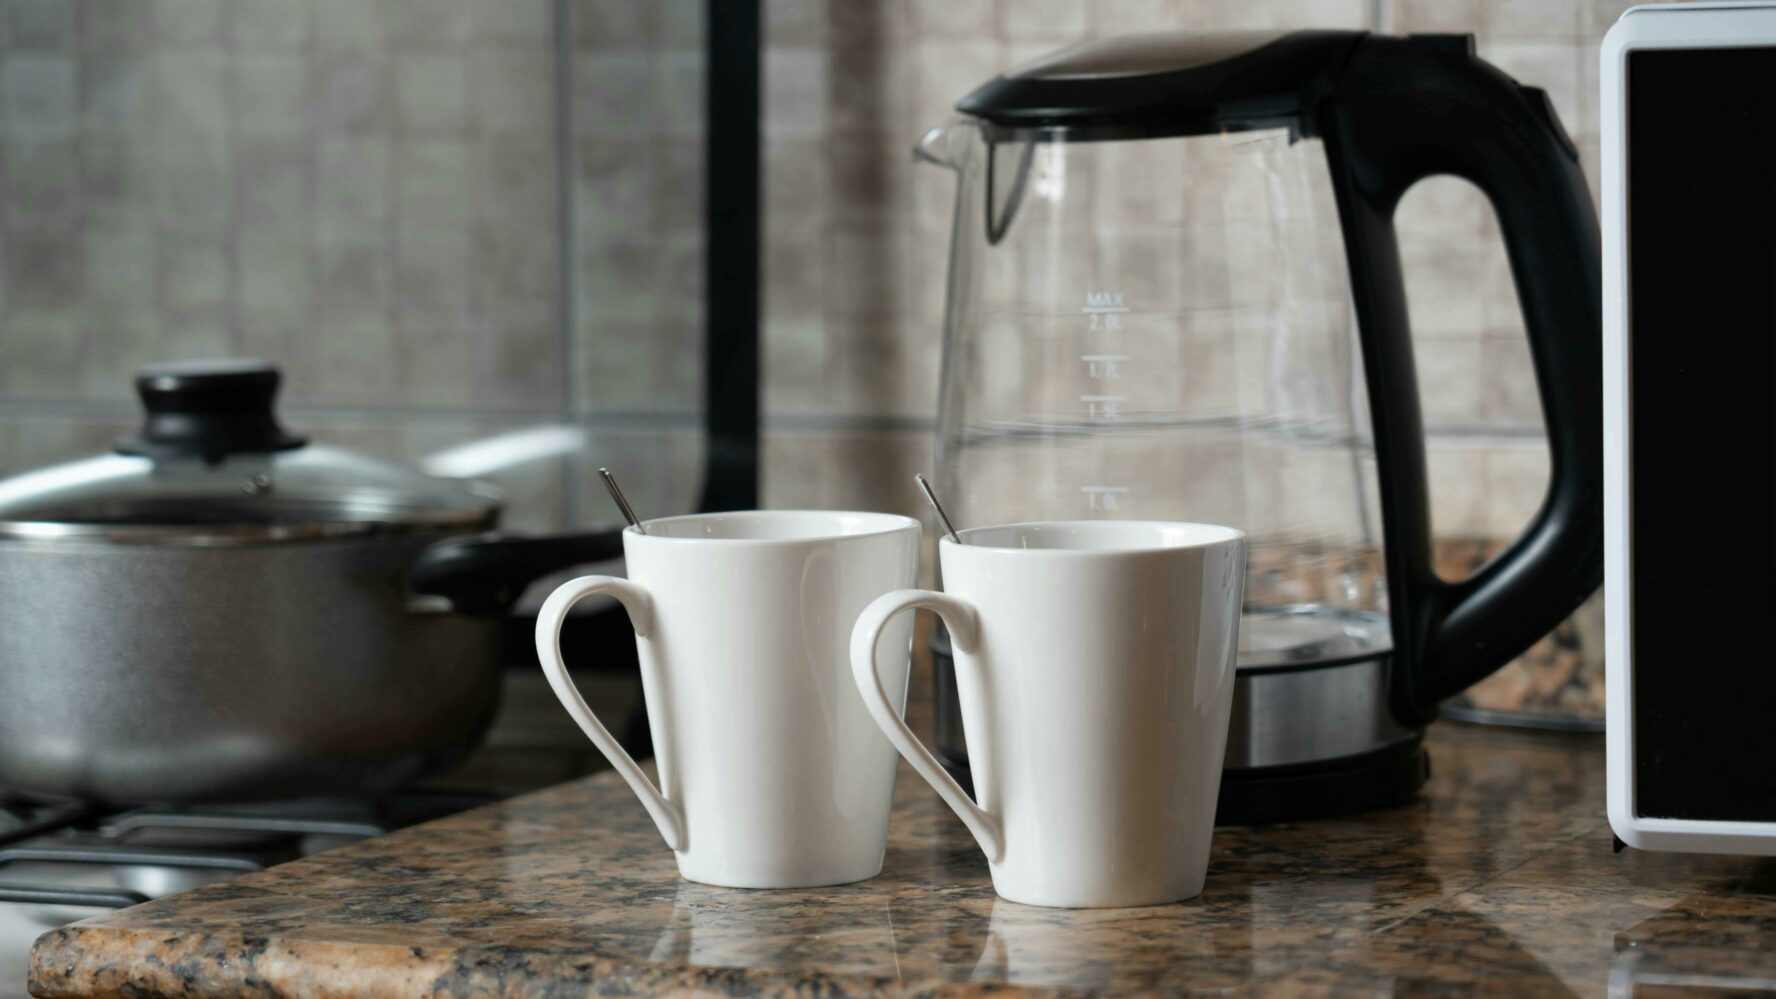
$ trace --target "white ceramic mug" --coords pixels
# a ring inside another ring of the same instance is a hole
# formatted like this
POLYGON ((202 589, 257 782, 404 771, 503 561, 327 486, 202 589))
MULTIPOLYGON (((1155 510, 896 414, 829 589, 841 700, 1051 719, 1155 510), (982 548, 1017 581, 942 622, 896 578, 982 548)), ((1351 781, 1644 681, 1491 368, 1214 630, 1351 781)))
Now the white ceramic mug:
POLYGON ((873 717, 895 746, 963 820, 988 857, 995 890, 1010 901, 1046 906, 1103 907, 1157 904, 1195 897, 1204 883, 1233 693, 1245 559, 1245 535, 1233 528, 1187 523, 1088 521, 1020 524, 964 530, 961 545, 942 538, 939 554, 946 592, 908 590, 884 595, 865 609, 852 634, 853 674, 873 717), (976 799, 971 799, 908 728, 894 698, 899 668, 876 660, 879 639, 907 608, 930 608, 945 621, 956 656, 958 692, 976 799))
MULTIPOLYGON (((845 666, 852 621, 872 599, 916 580, 920 524, 910 518, 880 513, 753 511, 660 518, 623 532, 628 579, 592 575, 566 582, 548 598, 538 616, 536 642, 540 661, 554 691, 582 729, 640 798, 689 880, 730 887, 787 888, 847 883, 872 877, 881 870, 896 766, 894 750, 877 732, 845 666), (625 605, 635 632, 660 784, 651 782, 590 710, 569 677, 558 646, 561 625, 573 604, 593 594, 609 594, 625 605)), ((882 635, 885 695, 900 710, 904 705, 912 627, 905 623, 882 635)))

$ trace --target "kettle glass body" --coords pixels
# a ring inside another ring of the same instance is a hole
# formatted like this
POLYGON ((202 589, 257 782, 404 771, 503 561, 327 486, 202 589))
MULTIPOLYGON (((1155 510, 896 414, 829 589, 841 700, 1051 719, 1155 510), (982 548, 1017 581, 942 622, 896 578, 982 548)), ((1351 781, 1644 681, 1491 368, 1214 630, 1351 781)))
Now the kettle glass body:
POLYGON ((1305 664, 1385 652, 1390 643, 1369 422, 1337 209, 1321 143, 1277 129, 1113 142, 1058 142, 1036 130, 993 132, 973 119, 959 118, 926 136, 919 154, 958 173, 936 469, 958 522, 979 525, 1061 517, 1193 521, 1239 525, 1251 538, 1246 607, 1241 632, 1241 666, 1305 664))
MULTIPOLYGON (((1602 579, 1600 237, 1577 153, 1542 90, 1522 85, 1475 55, 1471 36, 1306 31, 1283 33, 1158 33, 1088 41, 987 80, 916 146, 917 158, 951 170, 955 178, 935 466, 955 520, 971 526, 1065 517, 1204 521, 1240 527, 1250 538, 1239 664, 1220 803, 1224 821, 1279 820, 1408 801, 1427 774, 1420 736, 1441 702, 1511 660, 1577 607, 1602 579), (1436 174, 1466 178, 1493 203, 1519 295, 1550 447, 1548 496, 1523 534, 1465 580, 1442 580, 1434 571, 1423 425, 1393 211, 1411 185, 1436 174)), ((966 750, 940 632, 935 706, 939 755, 965 776, 966 750)))

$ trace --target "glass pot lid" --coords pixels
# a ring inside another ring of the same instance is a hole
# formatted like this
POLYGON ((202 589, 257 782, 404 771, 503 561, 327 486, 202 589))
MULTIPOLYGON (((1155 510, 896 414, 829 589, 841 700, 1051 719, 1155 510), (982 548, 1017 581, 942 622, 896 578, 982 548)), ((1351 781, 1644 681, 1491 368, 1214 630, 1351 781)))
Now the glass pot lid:
POLYGON ((277 367, 260 361, 233 360, 156 365, 142 369, 135 382, 147 415, 140 433, 119 442, 115 451, 0 480, 0 538, 83 538, 194 544, 346 537, 416 530, 471 529, 492 525, 500 509, 497 498, 467 483, 429 477, 415 469, 305 440, 284 430, 272 406, 281 380, 277 367))

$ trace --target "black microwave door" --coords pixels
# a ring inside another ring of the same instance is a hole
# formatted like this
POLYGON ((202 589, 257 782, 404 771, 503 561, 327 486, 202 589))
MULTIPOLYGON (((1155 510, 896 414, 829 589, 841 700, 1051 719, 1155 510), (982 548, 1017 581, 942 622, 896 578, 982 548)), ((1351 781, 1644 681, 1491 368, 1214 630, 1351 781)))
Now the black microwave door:
POLYGON ((1631 550, 1635 812, 1644 817, 1776 822, 1776 48, 1631 51, 1626 71, 1631 429, 1631 550))

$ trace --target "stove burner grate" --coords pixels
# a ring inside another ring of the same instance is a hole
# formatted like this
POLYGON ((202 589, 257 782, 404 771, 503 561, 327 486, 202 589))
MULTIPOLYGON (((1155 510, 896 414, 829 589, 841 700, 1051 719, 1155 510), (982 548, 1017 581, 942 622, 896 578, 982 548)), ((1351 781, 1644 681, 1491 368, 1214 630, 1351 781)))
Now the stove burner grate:
MULTIPOLYGON (((85 803, 39 804, 15 798, 0 800, 0 845, 0 872, 13 863, 132 866, 248 873, 304 855, 301 844, 304 837, 366 838, 498 800, 498 795, 476 792, 409 790, 375 802, 295 802, 286 810, 223 808, 172 810, 146 807, 113 812, 85 803), (255 844, 244 848, 239 844, 145 847, 135 841, 153 834, 239 833, 255 844), (50 835, 57 838, 49 842, 35 842, 50 835)), ((16 883, 0 880, 0 902, 120 909, 150 900, 148 895, 126 888, 16 883)))

